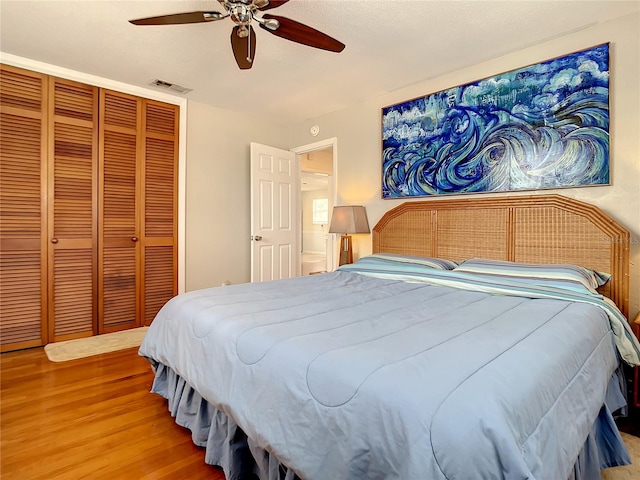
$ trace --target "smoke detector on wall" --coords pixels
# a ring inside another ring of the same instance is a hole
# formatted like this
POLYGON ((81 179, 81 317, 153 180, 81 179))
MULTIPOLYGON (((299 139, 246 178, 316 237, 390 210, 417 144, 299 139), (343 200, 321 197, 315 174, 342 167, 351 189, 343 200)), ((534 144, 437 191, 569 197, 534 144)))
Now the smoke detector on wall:
POLYGON ((174 91, 183 94, 189 93, 192 89, 158 79, 154 79, 148 84, 150 85, 161 88, 174 91))

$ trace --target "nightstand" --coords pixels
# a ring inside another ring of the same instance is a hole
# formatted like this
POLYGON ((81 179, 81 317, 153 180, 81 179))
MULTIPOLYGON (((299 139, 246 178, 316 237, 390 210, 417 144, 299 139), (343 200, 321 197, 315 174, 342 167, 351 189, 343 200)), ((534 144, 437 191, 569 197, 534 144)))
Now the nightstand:
MULTIPOLYGON (((640 367, 635 366, 634 370, 633 401, 636 408, 640 408, 640 372, 640 367)), ((632 327, 636 337, 640 339, 640 313, 638 313, 635 318, 633 324, 632 322, 632 327)))

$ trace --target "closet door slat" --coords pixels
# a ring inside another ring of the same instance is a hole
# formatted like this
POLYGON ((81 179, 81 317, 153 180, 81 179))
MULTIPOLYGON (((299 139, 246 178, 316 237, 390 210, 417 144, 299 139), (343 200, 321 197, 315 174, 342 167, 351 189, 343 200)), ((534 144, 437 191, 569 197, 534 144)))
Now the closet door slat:
POLYGON ((173 246, 146 246, 145 251, 145 274, 144 321, 145 325, 150 325, 153 320, 160 309, 166 302, 176 294, 176 289, 174 276, 170 267, 174 261, 174 252, 173 246))

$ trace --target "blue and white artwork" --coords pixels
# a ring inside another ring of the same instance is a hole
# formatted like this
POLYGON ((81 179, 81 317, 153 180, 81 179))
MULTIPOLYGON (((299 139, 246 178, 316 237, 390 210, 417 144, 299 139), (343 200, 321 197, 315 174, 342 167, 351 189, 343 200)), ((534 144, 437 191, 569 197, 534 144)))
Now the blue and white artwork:
POLYGON ((609 44, 603 44, 592 48, 394 105, 382 109, 382 198, 394 198, 465 193, 544 189, 609 184, 609 44))

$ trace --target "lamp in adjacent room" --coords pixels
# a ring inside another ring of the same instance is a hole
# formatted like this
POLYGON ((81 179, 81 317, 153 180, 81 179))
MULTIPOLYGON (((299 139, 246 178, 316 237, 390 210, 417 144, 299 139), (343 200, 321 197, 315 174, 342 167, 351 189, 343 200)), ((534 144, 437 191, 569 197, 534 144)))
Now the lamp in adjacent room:
POLYGON ((353 262, 352 239, 349 234, 370 233, 369 226, 364 206, 334 206, 329 229, 329 233, 341 233, 339 265, 349 264, 353 262))

